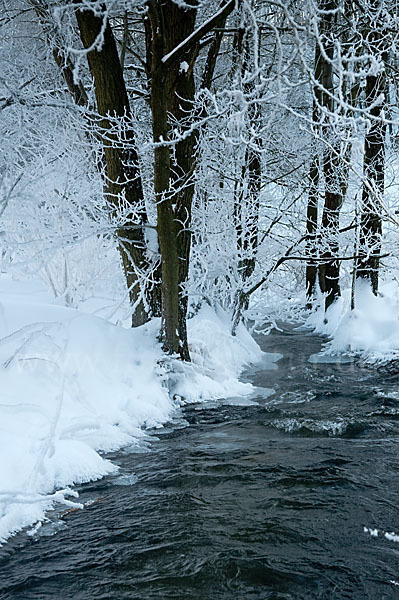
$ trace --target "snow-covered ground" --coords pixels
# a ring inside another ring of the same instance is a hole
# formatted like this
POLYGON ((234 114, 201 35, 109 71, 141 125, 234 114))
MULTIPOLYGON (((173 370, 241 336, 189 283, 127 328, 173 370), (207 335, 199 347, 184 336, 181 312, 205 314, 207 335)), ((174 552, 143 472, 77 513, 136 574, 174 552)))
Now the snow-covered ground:
MULTIPOLYGON (((107 458, 105 452, 145 443, 148 428, 160 427, 177 413, 184 403, 228 399, 232 402, 249 402, 253 389, 250 384, 240 382, 238 378, 244 366, 261 360, 263 354, 244 327, 240 327, 236 338, 230 335, 230 317, 205 305, 196 317, 189 320, 189 341, 192 363, 188 365, 164 356, 157 340, 159 321, 154 321, 138 329, 125 328, 93 313, 117 317, 114 310, 109 310, 109 300, 94 298, 81 304, 80 309, 63 307, 40 281, 16 281, 3 274, 0 278, 0 545, 16 532, 45 518, 45 513, 59 503, 80 507, 74 484, 96 479, 118 470, 107 458)), ((399 291, 396 281, 381 285, 381 295, 376 298, 366 286, 357 286, 355 310, 350 311, 350 290, 345 290, 341 298, 329 309, 326 323, 321 308, 311 314, 306 325, 331 338, 316 361, 355 353, 368 360, 399 358, 399 291)))
POLYGON ((310 315, 306 323, 307 326, 314 328, 315 332, 328 335, 332 340, 324 347, 322 355, 326 356, 347 354, 360 356, 366 361, 386 361, 399 358, 399 287, 395 280, 380 284, 380 293, 377 297, 373 295, 370 286, 363 282, 358 282, 355 291, 355 308, 351 311, 351 289, 343 290, 342 296, 328 309, 326 322, 324 322, 324 312, 321 307, 310 315))
POLYGON ((80 506, 72 484, 96 479, 116 471, 117 467, 104 456, 105 452, 129 445, 138 445, 146 436, 145 429, 160 426, 173 416, 182 403, 249 395, 253 391, 251 385, 239 382, 238 377, 244 366, 261 358, 262 352, 242 326, 234 339, 229 333, 230 321, 222 311, 218 314, 207 306, 194 318, 189 321, 189 340, 193 363, 186 365, 165 357, 156 338, 159 322, 155 321, 138 329, 127 329, 82 311, 58 305, 39 281, 14 281, 4 275, 0 280, 0 544, 16 532, 43 519, 47 511, 60 502, 70 506, 80 506))

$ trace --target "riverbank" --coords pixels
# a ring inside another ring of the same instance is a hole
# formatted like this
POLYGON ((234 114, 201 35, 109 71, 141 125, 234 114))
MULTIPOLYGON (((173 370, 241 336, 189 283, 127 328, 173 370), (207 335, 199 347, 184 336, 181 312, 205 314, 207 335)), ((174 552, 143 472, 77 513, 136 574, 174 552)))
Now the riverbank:
POLYGON ((276 392, 267 398, 254 394, 247 406, 232 405, 227 402, 188 404, 174 423, 152 432, 150 450, 140 449, 115 452, 111 459, 121 467, 118 474, 79 487, 80 500, 88 505, 87 509, 61 515, 56 513, 29 537, 20 534, 0 549, 0 597, 5 600, 37 600, 70 597, 79 600, 114 598, 121 600, 234 600, 283 599, 292 600, 397 600, 399 582, 397 559, 399 529, 397 514, 399 423, 399 400, 396 377, 390 377, 358 361, 311 363, 309 357, 319 352, 325 339, 282 323, 281 328, 259 339, 265 354, 260 362, 242 373, 257 389, 271 386, 276 392), (271 369, 269 352, 281 358, 271 369))
POLYGON ((162 426, 183 404, 207 399, 250 394, 253 386, 239 382, 238 377, 244 366, 259 359, 263 354, 246 330, 241 327, 236 339, 230 335, 228 318, 221 310, 218 314, 207 307, 189 322, 189 336, 193 363, 185 365, 164 356, 157 338, 160 323, 156 320, 135 330, 127 329, 82 311, 58 305, 39 281, 14 281, 4 276, 0 284, 0 543, 21 529, 45 519, 45 513, 59 503, 75 508, 82 508, 73 485, 98 479, 117 470, 117 466, 107 459, 105 454, 122 447, 139 445, 146 437, 146 429, 162 426))

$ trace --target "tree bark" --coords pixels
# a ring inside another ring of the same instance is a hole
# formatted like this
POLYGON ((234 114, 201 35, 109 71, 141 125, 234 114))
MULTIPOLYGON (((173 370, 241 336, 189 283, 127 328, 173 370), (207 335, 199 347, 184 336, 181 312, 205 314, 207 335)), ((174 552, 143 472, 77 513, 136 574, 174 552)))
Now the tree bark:
MULTIPOLYGON (((385 143, 386 125, 383 119, 384 101, 377 102, 379 98, 383 98, 387 91, 385 71, 381 70, 378 74, 368 75, 366 79, 366 106, 369 110, 371 125, 365 136, 364 147, 364 178, 362 194, 362 210, 359 241, 359 259, 357 265, 357 278, 366 280, 370 282, 373 293, 377 295, 378 291, 379 269, 381 249, 382 221, 379 205, 379 199, 384 193, 385 143)), ((378 22, 371 32, 369 38, 370 44, 375 54, 379 54, 383 62, 387 62, 387 54, 384 46, 383 23, 378 28, 378 22)), ((375 2, 373 2, 374 8, 377 8, 375 2)))
MULTIPOLYGON (((313 139, 311 151, 312 153, 309 170, 309 186, 306 221, 307 238, 307 254, 316 256, 317 252, 316 244, 317 240, 318 214, 319 197, 320 171, 320 161, 318 153, 319 148, 317 140, 313 139)), ((323 62, 320 46, 317 40, 315 45, 314 66, 314 77, 316 84, 313 85, 313 106, 312 113, 313 129, 316 136, 320 134, 320 109, 322 106, 322 92, 320 86, 322 82, 323 62)), ((310 310, 315 295, 317 276, 317 263, 310 261, 306 264, 305 280, 306 290, 307 306, 310 310)))
POLYGON ((319 240, 326 245, 320 256, 324 259, 319 268, 319 282, 321 291, 325 294, 325 311, 340 295, 339 277, 340 273, 340 263, 336 258, 339 254, 339 217, 342 204, 342 192, 339 179, 339 169, 342 168, 340 157, 340 143, 335 140, 336 134, 331 129, 331 122, 328 116, 334 113, 334 93, 333 70, 334 45, 332 37, 334 16, 333 12, 336 7, 336 0, 327 0, 321 4, 321 8, 325 11, 322 17, 321 29, 324 52, 320 54, 321 66, 321 81, 322 85, 321 96, 322 107, 326 110, 327 114, 325 118, 326 122, 322 126, 322 136, 326 143, 323 155, 323 169, 325 184, 325 197, 321 225, 321 231, 319 240))
POLYGON ((326 239, 327 248, 322 253, 322 257, 324 261, 319 268, 319 277, 320 289, 325 295, 325 311, 340 295, 340 286, 339 282, 340 272, 340 261, 336 258, 339 254, 339 243, 338 239, 339 231, 339 217, 342 204, 342 196, 336 180, 338 170, 341 166, 339 156, 333 156, 330 154, 324 157, 324 173, 326 184, 325 200, 322 218, 322 234, 326 239))
MULTIPOLYGON (((233 322, 232 333, 235 335, 238 324, 242 318, 243 312, 248 308, 249 296, 245 291, 245 285, 254 272, 256 265, 256 257, 258 248, 260 199, 262 170, 262 143, 260 138, 256 135, 246 147, 244 161, 241 174, 241 181, 237 186, 240 190, 235 200, 234 212, 237 240, 237 247, 240 258, 238 266, 241 282, 235 298, 233 313, 233 322)), ((235 38, 235 50, 242 59, 241 68, 241 76, 245 78, 250 70, 251 66, 251 59, 255 57, 259 58, 259 47, 254 47, 254 37, 249 28, 240 30, 235 38)), ((260 108, 258 102, 252 102, 248 109, 248 122, 250 127, 255 129, 260 122, 261 117, 260 108)), ((249 95, 253 95, 257 80, 252 80, 243 84, 243 92, 249 95)))
POLYGON ((186 324, 187 308, 187 296, 184 286, 188 276, 191 238, 191 208, 194 189, 193 176, 195 134, 186 134, 191 121, 195 91, 193 71, 196 47, 189 46, 185 54, 175 61, 166 62, 162 60, 194 31, 196 9, 178 6, 171 0, 162 3, 158 0, 153 0, 148 3, 147 47, 147 61, 150 73, 152 122, 155 146, 154 155, 154 179, 157 208, 159 242, 162 261, 162 336, 164 351, 178 355, 185 360, 189 360, 186 324), (180 127, 181 136, 174 146, 174 154, 168 144, 171 126, 168 117, 173 119, 180 127))
MULTIPOLYGON (((138 166, 138 158, 134 143, 134 132, 127 128, 122 137, 116 126, 114 131, 115 120, 128 122, 130 115, 129 102, 115 40, 108 19, 105 26, 101 48, 92 50, 87 55, 90 71, 93 78, 98 112, 102 117, 98 125, 103 143, 106 169, 106 195, 108 204, 113 215, 117 216, 124 203, 132 207, 136 215, 136 220, 128 215, 125 221, 117 230, 118 244, 131 302, 134 307, 132 326, 138 326, 148 321, 149 316, 159 314, 158 290, 156 284, 150 291, 146 303, 142 300, 139 280, 137 272, 146 273, 151 269, 146 253, 146 245, 143 226, 147 225, 147 217, 144 202, 141 178, 138 166)), ((76 8, 76 16, 83 45, 86 49, 92 47, 102 31, 104 17, 98 16, 92 10, 76 8)))
MULTIPOLYGON (((320 162, 318 157, 314 156, 311 162, 309 173, 309 188, 306 220, 307 242, 307 255, 316 255, 317 224, 318 220, 319 182, 319 174, 320 162)), ((317 263, 310 261, 307 263, 305 276, 306 288, 307 308, 311 309, 315 294, 317 277, 317 263)))

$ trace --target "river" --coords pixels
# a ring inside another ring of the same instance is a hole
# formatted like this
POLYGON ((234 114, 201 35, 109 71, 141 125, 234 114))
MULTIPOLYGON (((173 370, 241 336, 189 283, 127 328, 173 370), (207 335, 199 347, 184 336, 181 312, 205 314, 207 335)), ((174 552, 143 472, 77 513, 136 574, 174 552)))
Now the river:
POLYGON ((207 600, 370 599, 399 599, 399 543, 389 533, 399 534, 399 364, 377 369, 350 360, 331 364, 308 362, 320 349, 323 339, 288 326, 258 340, 265 351, 283 354, 273 370, 267 360, 249 369, 244 377, 260 388, 274 388, 274 395, 260 393, 249 406, 216 403, 186 407, 181 418, 153 434, 151 446, 111 456, 121 466, 121 474, 79 487, 81 500, 94 502, 83 510, 55 516, 31 538, 23 531, 0 550, 0 600, 67 599, 207 600))

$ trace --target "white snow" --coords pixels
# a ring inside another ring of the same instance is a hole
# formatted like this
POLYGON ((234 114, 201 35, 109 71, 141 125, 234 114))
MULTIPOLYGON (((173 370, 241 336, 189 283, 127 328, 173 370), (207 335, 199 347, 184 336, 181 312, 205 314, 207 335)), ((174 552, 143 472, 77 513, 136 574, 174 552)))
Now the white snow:
POLYGON ((332 339, 325 347, 322 353, 311 358, 311 362, 330 361, 327 357, 338 356, 342 362, 342 355, 357 355, 366 360, 376 361, 399 358, 399 289, 395 280, 381 284, 380 289, 380 294, 376 297, 367 283, 359 282, 356 287, 355 304, 354 311, 350 307, 350 289, 344 290, 342 296, 327 311, 327 323, 324 323, 324 312, 321 307, 308 317, 307 325, 313 328, 316 332, 328 335, 332 339))
POLYGON ((364 532, 370 534, 370 536, 374 537, 378 537, 378 529, 375 529, 364 527, 364 532))
MULTIPOLYGON (((205 307, 189 324, 189 340, 193 362, 187 365, 165 357, 156 338, 159 327, 157 320, 134 330, 122 328, 103 319, 77 310, 57 305, 40 282, 15 282, 4 275, 0 280, 0 544, 20 529, 44 521, 46 512, 60 502, 72 507, 83 507, 76 501, 77 493, 71 486, 117 472, 117 467, 101 454, 125 446, 140 445, 146 436, 145 428, 162 426, 178 409, 181 403, 249 395, 254 391, 252 385, 238 382, 238 376, 244 365, 257 360, 262 356, 261 350, 242 326, 234 339, 229 332, 230 322, 226 314, 205 307)), ((118 485, 132 485, 136 480, 133 474, 118 480, 118 485)))
POLYGON ((399 535, 393 532, 385 532, 385 538, 389 540, 394 542, 399 543, 399 535))
MULTIPOLYGON (((399 543, 399 535, 394 532, 381 532, 386 539, 393 542, 398 543, 399 543)), ((369 533, 371 537, 378 537, 379 535, 379 530, 365 527, 363 529, 365 533, 369 533)))
MULTIPOLYGON (((209 18, 199 27, 186 38, 181 42, 170 52, 162 58, 162 62, 165 63, 178 52, 183 48, 189 46, 191 40, 196 38, 201 30, 205 30, 206 28, 212 20, 216 20, 221 13, 225 10, 227 5, 225 3, 216 13, 209 18)), ((231 5, 231 2, 226 3, 231 5)))
POLYGON ((264 354, 244 327, 238 329, 236 337, 230 336, 231 320, 229 315, 220 309, 216 312, 208 306, 204 306, 196 317, 188 321, 188 334, 192 364, 176 365, 174 374, 177 378, 173 385, 172 393, 181 396, 188 402, 199 402, 199 401, 250 395, 254 389, 251 384, 238 381, 237 375, 242 369, 244 365, 259 361, 264 354))

